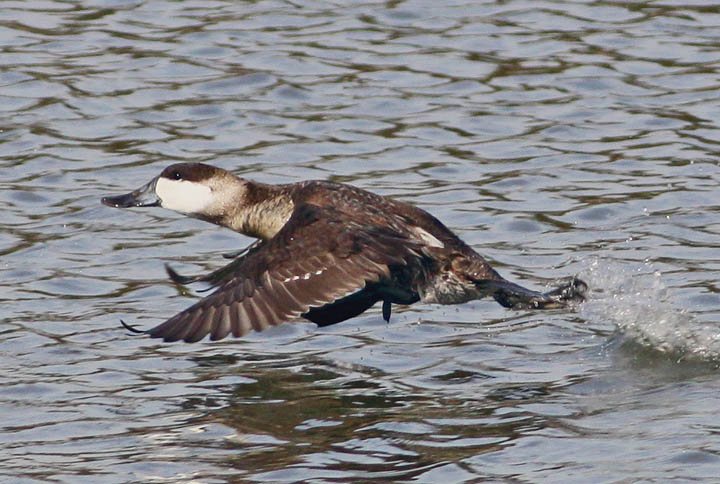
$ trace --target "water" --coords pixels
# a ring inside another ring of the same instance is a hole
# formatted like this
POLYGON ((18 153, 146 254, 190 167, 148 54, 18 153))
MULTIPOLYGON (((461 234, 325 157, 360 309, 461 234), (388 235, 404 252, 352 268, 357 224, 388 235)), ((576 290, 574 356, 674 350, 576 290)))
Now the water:
POLYGON ((0 440, 3 483, 187 483, 292 482, 539 483, 714 482, 720 473, 717 413, 720 354, 720 230, 718 196, 720 3, 543 1, 471 2, 153 2, 121 1, 3 2, 0 11, 0 268, 0 440), (99 205, 100 197, 138 187, 172 161, 207 161, 260 181, 278 183, 314 178, 343 181, 418 204, 443 220, 511 279, 539 290, 576 273, 591 285, 591 300, 573 311, 507 311, 489 299, 451 307, 420 305, 397 309, 386 325, 377 308, 344 324, 319 330, 309 323, 289 324, 239 340, 184 345, 133 337, 118 327, 120 318, 148 328, 191 304, 201 294, 169 284, 162 265, 167 261, 183 273, 204 273, 225 263, 220 254, 246 246, 250 239, 158 209, 118 211, 99 205))

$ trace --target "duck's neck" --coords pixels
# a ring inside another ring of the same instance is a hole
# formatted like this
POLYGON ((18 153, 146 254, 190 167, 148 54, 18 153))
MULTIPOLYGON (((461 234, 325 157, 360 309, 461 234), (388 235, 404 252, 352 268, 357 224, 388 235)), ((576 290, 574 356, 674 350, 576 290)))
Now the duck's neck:
POLYGON ((292 200, 285 189, 281 186, 277 186, 258 183, 238 178, 235 184, 236 196, 230 197, 231 202, 225 203, 222 211, 223 215, 217 223, 248 236, 266 240, 274 236, 285 224, 290 217, 294 208, 292 200))

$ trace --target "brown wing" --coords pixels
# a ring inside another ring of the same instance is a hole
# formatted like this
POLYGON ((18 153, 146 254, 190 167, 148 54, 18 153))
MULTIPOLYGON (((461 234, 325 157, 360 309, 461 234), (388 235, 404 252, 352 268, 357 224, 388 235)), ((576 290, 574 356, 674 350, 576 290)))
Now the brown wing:
POLYGON ((368 284, 390 276, 388 265, 406 264, 409 257, 415 253, 415 247, 402 235, 380 228, 343 220, 334 209, 305 205, 297 208, 288 222, 275 237, 230 264, 234 270, 234 275, 220 286, 215 292, 158 326, 147 331, 150 336, 170 341, 183 340, 187 342, 199 341, 209 334, 211 340, 218 340, 230 335, 240 337, 252 330, 259 331, 294 319, 314 307, 321 307, 362 289, 368 284))

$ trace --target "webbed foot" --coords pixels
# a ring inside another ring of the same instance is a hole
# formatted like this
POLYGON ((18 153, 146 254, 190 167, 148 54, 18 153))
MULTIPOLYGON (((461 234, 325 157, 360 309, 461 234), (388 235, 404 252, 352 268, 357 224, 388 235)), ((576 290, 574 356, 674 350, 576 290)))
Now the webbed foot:
POLYGON ((585 300, 585 296, 588 286, 585 282, 574 277, 571 281, 545 293, 530 290, 516 284, 506 281, 487 281, 489 286, 494 289, 493 296, 499 304, 505 307, 515 309, 553 309, 566 307, 571 304, 581 302, 585 300))

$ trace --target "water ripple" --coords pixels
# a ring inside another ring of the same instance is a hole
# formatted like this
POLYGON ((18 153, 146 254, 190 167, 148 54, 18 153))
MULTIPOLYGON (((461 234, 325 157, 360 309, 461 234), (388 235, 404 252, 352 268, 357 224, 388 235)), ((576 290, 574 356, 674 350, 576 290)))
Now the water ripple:
POLYGON ((4 3, 0 15, 0 150, 1 266, 0 389, 0 475, 13 482, 378 482, 533 482, 714 480, 718 469, 716 434, 719 299, 718 218, 718 45, 720 14, 711 4, 570 1, 331 3, 256 2, 49 1, 4 3), (120 318, 146 327, 184 308, 201 295, 169 284, 162 265, 168 261, 188 273, 210 271, 223 263, 221 256, 250 240, 161 210, 111 210, 99 204, 99 197, 139 186, 171 161, 210 162, 263 182, 283 183, 312 178, 342 181, 416 203, 442 219, 510 278, 539 289, 576 273, 592 283, 592 299, 578 311, 509 312, 487 300, 454 307, 417 306, 397 309, 389 326, 376 310, 337 326, 318 330, 310 323, 287 325, 237 341, 172 346, 127 335, 118 327, 120 318))

